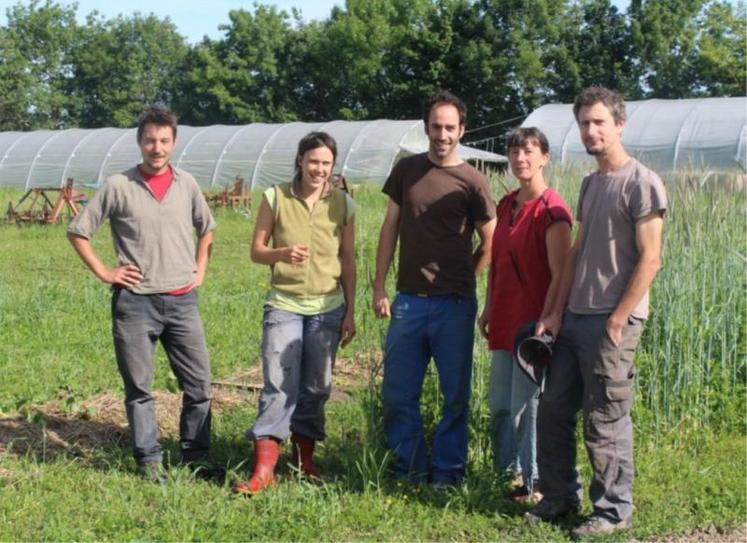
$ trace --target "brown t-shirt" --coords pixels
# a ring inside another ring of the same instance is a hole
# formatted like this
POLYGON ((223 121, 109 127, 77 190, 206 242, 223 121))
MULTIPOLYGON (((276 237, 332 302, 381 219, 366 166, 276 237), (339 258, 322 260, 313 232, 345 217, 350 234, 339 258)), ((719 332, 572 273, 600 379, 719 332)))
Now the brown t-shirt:
POLYGON ((404 293, 431 295, 455 294, 472 297, 475 291, 475 277, 472 257, 473 249, 472 236, 477 223, 495 218, 495 207, 486 177, 468 163, 450 167, 439 167, 432 163, 425 153, 401 159, 394 168, 382 189, 400 208, 399 236, 400 248, 397 290, 404 293))
MULTIPOLYGON (((667 206, 666 190, 658 175, 634 159, 630 159, 624 166, 608 175, 595 172, 584 178, 580 191, 580 197, 577 210, 577 220, 583 224, 583 236, 577 257, 576 270, 569 300, 569 311, 581 314, 599 314, 610 313, 615 309, 623 295, 639 258, 635 228, 638 220, 655 212, 663 213, 667 206)), ((649 297, 647 291, 634 310, 632 316, 643 319, 647 318, 649 297)))

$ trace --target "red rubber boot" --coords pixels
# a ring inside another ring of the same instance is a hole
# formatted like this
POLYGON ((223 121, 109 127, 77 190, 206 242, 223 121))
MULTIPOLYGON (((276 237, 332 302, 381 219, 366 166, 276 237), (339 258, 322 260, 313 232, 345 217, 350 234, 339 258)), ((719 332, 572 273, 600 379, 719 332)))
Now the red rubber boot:
POLYGON ((313 462, 313 454, 315 447, 315 440, 299 434, 293 433, 291 437, 292 455, 291 463, 295 467, 299 468, 304 475, 311 479, 321 479, 320 474, 313 462))
POLYGON ((264 488, 275 484, 274 470, 280 454, 280 446, 279 442, 271 438, 255 440, 255 464, 254 471, 250 479, 245 482, 238 482, 232 486, 232 492, 249 496, 256 495, 264 488))

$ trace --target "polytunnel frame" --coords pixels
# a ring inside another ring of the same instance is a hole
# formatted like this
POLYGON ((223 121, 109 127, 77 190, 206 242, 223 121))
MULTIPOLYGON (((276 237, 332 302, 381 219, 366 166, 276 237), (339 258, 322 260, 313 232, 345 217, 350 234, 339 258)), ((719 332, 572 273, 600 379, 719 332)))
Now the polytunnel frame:
MULTIPOLYGON (((227 153, 229 148, 237 138, 237 137, 255 123, 251 123, 240 127, 231 135, 221 149, 220 154, 217 159, 211 175, 210 188, 214 187, 220 168, 222 162, 224 157, 227 153)), ((255 171, 257 166, 255 165, 255 171)))
MULTIPOLYGON (((22 134, 15 142, 11 144, 9 148, 6 150, 5 154, 0 162, 0 168, 1 168, 13 149, 23 140, 30 136, 34 132, 32 131, 28 132, 22 134)), ((27 190, 26 186, 23 188, 27 190)))
MULTIPOLYGON (((250 184, 250 190, 253 190, 255 185, 255 181, 257 177, 257 173, 260 169, 263 156, 265 155, 269 144, 274 141, 278 134, 284 130, 285 128, 304 123, 295 122, 279 125, 277 130, 275 130, 272 134, 266 141, 257 157, 254 169, 252 173, 252 178, 250 184)), ((250 124, 245 126, 251 126, 250 124)))
POLYGON ((136 129, 126 129, 120 137, 116 138, 112 144, 109 147, 103 159, 97 175, 97 183, 100 185, 103 181, 103 172, 105 167, 109 160, 112 155, 112 150, 119 142, 123 140, 125 136, 129 135, 136 129))
MULTIPOLYGON (((673 145, 673 157, 671 165, 672 169, 676 169, 680 155, 680 151, 682 136, 684 129, 701 110, 714 100, 713 98, 701 98, 699 99, 688 99, 695 101, 687 112, 683 115, 682 120, 676 133, 673 145)), ((626 118, 626 125, 629 125, 631 120, 638 115, 640 110, 655 106, 657 102, 668 104, 671 100, 650 99, 631 102, 637 104, 626 118)), ((567 153, 568 142, 570 141, 570 135, 577 123, 574 115, 572 120, 569 124, 565 132, 560 149, 560 158, 561 164, 565 162, 567 153)), ((739 163, 741 148, 739 143, 747 132, 747 126, 744 125, 736 142, 737 149, 736 154, 737 162, 739 163)), ((573 104, 563 104, 568 106, 572 110, 573 104)), ((630 101, 627 105, 631 105, 630 101)))
POLYGON ((195 133, 191 135, 185 144, 175 164, 175 167, 179 168, 181 164, 182 160, 186 154, 193 141, 204 132, 211 128, 210 126, 206 126, 199 130, 195 131, 195 133))
MULTIPOLYGON (((390 170, 410 141, 428 140, 422 134, 422 120, 400 120, 380 119, 348 121, 338 119, 324 122, 296 122, 284 124, 252 123, 239 126, 216 125, 195 127, 181 133, 181 141, 171 161, 177 167, 199 168, 202 187, 215 187, 224 177, 233 176, 237 167, 246 178, 252 190, 272 177, 280 164, 269 157, 294 157, 293 149, 280 146, 279 141, 284 135, 305 133, 311 130, 340 131, 338 153, 334 171, 341 175, 359 177, 357 161, 370 159, 369 145, 377 160, 376 182, 390 170), (251 157, 241 151, 239 143, 252 139, 251 157), (210 145, 209 157, 201 148, 203 140, 210 145), (240 164, 234 164, 234 155, 238 153, 240 164), (381 131, 387 136, 384 143, 379 136, 381 131), (248 168, 242 167, 249 160, 248 168)), ((101 186, 111 171, 137 154, 136 128, 103 127, 94 129, 78 128, 55 131, 10 132, 4 135, 0 169, 11 174, 15 186, 27 188, 37 186, 60 187, 68 177, 85 178, 86 187, 101 186)))
POLYGON ((686 125, 692 114, 696 113, 703 102, 697 101, 693 105, 687 113, 687 114, 683 116, 682 122, 680 124, 674 144, 673 157, 673 162, 672 167, 676 168, 677 163, 679 155, 679 151, 682 133, 684 128, 686 125))
POLYGON ((66 179, 67 172, 73 159, 76 155, 77 150, 82 144, 90 138, 98 133, 98 129, 92 129, 89 134, 85 135, 73 148, 70 152, 67 160, 64 167, 60 180, 60 186, 62 186, 66 179))
POLYGON ((372 127, 382 122, 377 119, 364 124, 358 132, 353 140, 350 145, 340 172, 340 175, 344 177, 347 169, 349 160, 354 151, 356 151, 364 133, 368 131, 372 127))
POLYGON ((398 150, 393 155, 389 165, 389 171, 391 171, 394 166, 396 160, 400 153, 402 144, 406 137, 408 137, 413 128, 416 126, 423 124, 423 120, 417 120, 419 121, 414 121, 412 125, 406 130, 399 140, 397 146, 398 150))
POLYGON ((29 167, 24 187, 27 191, 31 180, 33 171, 37 161, 42 155, 43 152, 49 143, 53 141, 62 135, 64 131, 58 131, 56 132, 51 132, 50 135, 44 142, 36 151, 35 155, 29 167))

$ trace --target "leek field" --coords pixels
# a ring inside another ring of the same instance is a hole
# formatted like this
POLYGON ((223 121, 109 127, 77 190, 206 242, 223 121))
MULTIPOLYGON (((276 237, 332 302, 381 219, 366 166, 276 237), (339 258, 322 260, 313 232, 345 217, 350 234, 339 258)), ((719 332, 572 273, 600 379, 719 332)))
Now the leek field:
MULTIPOLYGON (((529 526, 521 516, 528 506, 507 502, 502 496, 509 486, 492 472, 486 397, 489 356, 484 341, 476 339, 469 470, 463 485, 448 492, 394 484, 387 475, 388 458, 381 428, 379 386, 382 343, 388 323, 374 319, 370 304, 376 245, 387 199, 375 186, 356 186, 358 286, 357 297, 357 338, 338 354, 337 391, 327 408, 328 439, 319 446, 318 463, 327 478, 321 486, 304 482, 281 460, 279 485, 252 499, 236 498, 229 493, 232 478, 245 477, 252 464, 250 446, 242 435, 256 414, 261 311, 269 276, 268 268, 249 262, 249 241, 253 224, 248 213, 218 208, 213 256, 199 297, 217 389, 213 423, 214 457, 229 466, 229 480, 222 484, 203 481, 173 461, 165 485, 148 484, 138 477, 129 450, 110 332, 109 289, 86 269, 65 238, 65 225, 0 226, 0 541, 35 540, 96 540, 471 541, 566 541, 579 516, 555 525, 529 526)), ((663 265, 652 292, 652 311, 637 355, 635 516, 633 528, 607 539, 616 541, 706 537, 743 538, 747 507, 745 417, 745 387, 747 376, 747 201, 743 177, 683 171, 664 176, 669 196, 663 265)), ((178 439, 173 421, 179 409, 176 383, 160 350, 156 380, 165 453, 178 457, 178 439)), ((547 176, 574 209, 582 172, 556 169, 547 176)), ((422 400, 424 422, 431 431, 439 415, 439 394, 434 369, 430 370, 422 400)), ((93 241, 98 252, 112 264, 111 239, 106 225, 93 241)), ((492 181, 496 201, 512 180, 494 174, 492 181)), ((579 465, 586 484, 590 475, 585 450, 579 441, 579 465)), ((0 190, 0 204, 18 200, 21 191, 0 190)), ((390 273, 390 296, 394 294, 394 274, 390 273)))

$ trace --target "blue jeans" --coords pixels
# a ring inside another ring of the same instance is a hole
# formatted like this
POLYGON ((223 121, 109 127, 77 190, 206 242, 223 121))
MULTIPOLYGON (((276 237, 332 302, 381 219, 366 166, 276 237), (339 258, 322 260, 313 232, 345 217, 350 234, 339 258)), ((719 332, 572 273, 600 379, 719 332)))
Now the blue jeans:
POLYGON ((160 340, 183 394, 180 422, 180 443, 183 461, 199 460, 207 456, 211 438, 211 373, 203 326, 197 307, 197 294, 194 290, 179 296, 164 294, 140 295, 123 288, 113 288, 112 300, 113 338, 118 367, 124 383, 125 395, 125 406, 129 423, 134 457, 139 464, 159 462, 162 457, 154 399, 151 392, 154 368, 154 354, 156 342, 160 340))
POLYGON ((258 416, 253 426, 245 433, 250 440, 273 437, 279 440, 287 439, 291 431, 315 440, 322 440, 326 437, 324 406, 330 395, 332 384, 332 370, 341 335, 341 326, 345 311, 345 305, 328 312, 314 315, 303 315, 267 306, 264 311, 263 326, 262 356, 264 387, 260 395, 258 416))
POLYGON ((530 380, 516 364, 510 351, 496 350, 492 354, 489 383, 488 400, 491 417, 491 434, 495 467, 500 474, 508 470, 521 471, 524 483, 531 492, 533 486, 533 482, 538 476, 536 457, 536 423, 539 398, 539 387, 530 380))
POLYGON ((426 297, 399 293, 395 299, 391 309, 391 321, 385 345, 383 387, 383 407, 384 429, 387 441, 394 454, 393 469, 397 479, 423 480, 428 475, 432 482, 456 483, 464 476, 467 457, 468 431, 467 425, 471 385, 474 327, 477 306, 475 298, 452 295, 426 297), (439 375, 440 388, 443 395, 442 415, 435 432, 429 463, 420 410, 420 398, 427 366, 432 356, 439 375))

